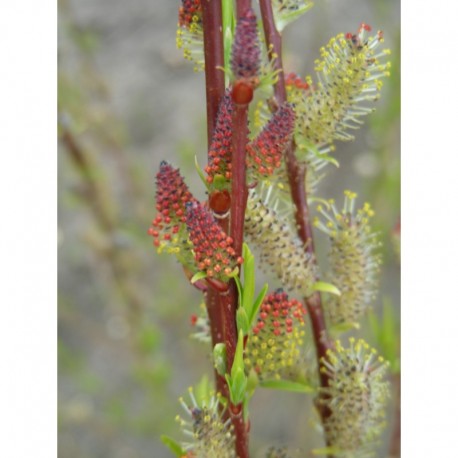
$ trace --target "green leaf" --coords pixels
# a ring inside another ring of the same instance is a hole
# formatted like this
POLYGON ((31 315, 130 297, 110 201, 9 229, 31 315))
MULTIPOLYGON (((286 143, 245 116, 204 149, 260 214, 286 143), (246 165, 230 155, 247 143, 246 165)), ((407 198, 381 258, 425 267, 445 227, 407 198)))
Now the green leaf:
POLYGON ((185 456, 187 452, 183 449, 182 449, 178 442, 166 435, 161 435, 160 438, 164 445, 166 445, 172 452, 175 456, 180 457, 185 456))
POLYGON ((190 281, 191 281, 192 285, 193 284, 198 281, 207 277, 207 276, 206 272, 200 271, 193 275, 193 276, 190 281))
POLYGON ((219 375, 224 376, 227 370, 226 362, 227 360, 226 345, 223 343, 217 343, 214 347, 213 352, 214 364, 217 371, 219 375))
POLYGON ((239 304, 243 303, 242 302, 243 294, 243 288, 241 284, 240 280, 238 276, 234 276, 236 277, 233 277, 237 287, 238 293, 239 304))
POLYGON ((239 268, 237 265, 228 275, 228 277, 232 278, 236 278, 238 276, 239 272, 239 268))
POLYGON ((284 380, 265 380, 260 382, 259 386, 263 388, 274 389, 293 392, 308 393, 313 393, 316 391, 314 387, 308 384, 300 382, 296 382, 284 380))
POLYGON ((335 286, 330 283, 320 281, 313 283, 312 290, 315 291, 325 292, 339 296, 341 296, 341 293, 339 289, 335 286))
POLYGON ((248 315, 251 316, 251 310, 253 303, 255 291, 255 264, 254 257, 251 252, 247 244, 243 242, 243 248, 242 255, 244 260, 243 265, 243 271, 244 281, 243 288, 242 305, 245 309, 248 315))
POLYGON ((259 309, 267 293, 268 289, 268 284, 266 283, 258 295, 251 309, 251 314, 248 316, 250 328, 257 315, 259 309))
POLYGON ((243 402, 245 395, 247 387, 248 381, 246 376, 243 370, 237 370, 231 378, 231 400, 234 405, 237 405, 243 402))
POLYGON ((197 156, 195 156, 195 167, 198 174, 205 186, 208 190, 208 183, 206 179, 205 175, 203 171, 200 167, 198 163, 197 156))
POLYGON ((247 387, 248 380, 245 374, 245 371, 243 357, 243 345, 244 335, 242 330, 239 330, 237 345, 231 370, 231 375, 226 374, 226 378, 229 388, 232 403, 236 405, 240 404, 244 400, 247 387))
POLYGON ((250 325, 247 314, 244 308, 239 307, 237 310, 236 314, 237 330, 242 330, 244 334, 248 334, 249 329, 250 325))
POLYGON ((232 48, 233 37, 235 24, 235 20, 234 7, 233 0, 222 0, 222 22, 223 28, 224 50, 224 61, 225 69, 230 69, 230 60, 232 48))
POLYGON ((243 350, 243 346, 244 334, 242 330, 239 330, 238 338, 233 364, 231 370, 231 376, 234 377, 235 373, 236 373, 241 370, 242 372, 244 371, 243 350))

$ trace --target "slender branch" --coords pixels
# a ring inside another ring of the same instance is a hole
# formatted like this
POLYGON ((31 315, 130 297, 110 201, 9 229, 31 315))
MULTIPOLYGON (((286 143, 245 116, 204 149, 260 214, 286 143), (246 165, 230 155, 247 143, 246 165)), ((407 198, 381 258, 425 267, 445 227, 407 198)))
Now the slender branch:
POLYGON ((246 147, 248 140, 248 105, 235 105, 233 116, 233 147, 232 170, 232 186, 231 209, 231 221, 230 234, 233 239, 233 246, 237 257, 242 255, 244 220, 247 198, 246 173, 246 147))
MULTIPOLYGON (((213 133, 215 128, 217 112, 224 93, 224 74, 221 69, 224 65, 224 49, 222 31, 222 19, 221 0, 202 0, 203 18, 207 111, 207 123, 208 145, 210 146, 213 133)), ((207 307, 212 330, 212 337, 213 345, 222 338, 226 345, 227 361, 227 367, 229 373, 233 363, 237 341, 236 312, 238 297, 234 281, 230 281, 229 290, 225 293, 219 293, 210 288, 207 295, 207 307)), ((233 158, 233 170, 236 177, 232 184, 234 190, 238 184, 240 192, 232 196, 231 207, 231 234, 234 240, 234 249, 240 257, 243 241, 243 222, 246 198, 244 145, 243 154, 239 153, 238 158, 233 158), (244 186, 239 186, 242 179, 244 186), (233 235, 234 230, 237 235, 233 235)), ((248 432, 244 421, 242 406, 235 406, 229 402, 229 412, 234 429, 235 437, 235 447, 238 458, 248 458, 248 432)), ((217 388, 226 398, 230 399, 227 385, 224 379, 215 372, 217 388)), ((247 138, 246 127, 239 133, 236 127, 234 133, 235 138, 247 138)), ((218 220, 221 227, 227 232, 228 223, 227 219, 218 220)), ((234 140, 234 144, 241 144, 237 148, 242 152, 242 140, 234 140)))
POLYGON ((237 0, 236 2, 237 6, 237 10, 236 13, 237 19, 239 19, 245 15, 247 11, 247 10, 251 8, 251 0, 237 0))
MULTIPOLYGON (((315 260, 312 228, 305 187, 306 166, 299 163, 295 155, 296 143, 292 142, 285 155, 287 169, 292 199, 296 208, 295 216, 296 220, 298 235, 305 245, 307 250, 315 260)), ((260 0, 260 6, 265 37, 269 52, 269 56, 275 69, 279 70, 278 79, 274 87, 274 92, 277 106, 286 101, 286 90, 282 59, 282 38, 275 25, 271 0, 260 0)), ((317 354, 318 366, 320 366, 320 359, 326 357, 326 352, 331 346, 323 314, 320 294, 317 292, 305 300, 309 313, 317 354)), ((320 373, 320 383, 322 387, 327 387, 329 383, 328 375, 320 373)), ((320 407, 321 419, 325 420, 330 413, 329 409, 320 407)))
POLYGON ((224 66, 224 47, 222 31, 222 8, 221 1, 209 0, 202 0, 202 16, 204 35, 205 73, 206 89, 207 117, 207 131, 208 145, 210 145, 216 122, 217 114, 220 102, 224 94, 225 87, 224 74, 223 70, 224 66))
MULTIPOLYGON (((208 149, 209 149, 215 127, 218 110, 220 102, 224 94, 225 87, 224 82, 224 72, 220 69, 224 67, 224 52, 223 39, 221 30, 222 18, 221 1, 202 1, 202 16, 204 35, 205 70, 206 92, 207 120, 207 131, 208 149)), ((221 311, 222 307, 220 295, 214 288, 209 288, 205 298, 207 311, 209 317, 212 341, 213 348, 217 343, 224 342, 224 332, 222 315, 221 311)), ((217 373, 215 368, 216 390, 222 394, 226 398, 229 396, 228 389, 225 379, 217 373)), ((224 225, 222 230, 227 230, 227 220, 219 222, 224 225)))

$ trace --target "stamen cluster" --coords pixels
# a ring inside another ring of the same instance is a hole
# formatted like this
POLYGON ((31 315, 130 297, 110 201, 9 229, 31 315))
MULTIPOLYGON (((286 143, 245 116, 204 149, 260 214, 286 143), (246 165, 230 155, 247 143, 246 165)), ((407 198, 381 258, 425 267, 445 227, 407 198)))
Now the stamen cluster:
POLYGON ((224 282, 228 281, 234 270, 237 266, 243 262, 242 258, 236 258, 232 238, 225 233, 216 222, 208 209, 203 205, 197 202, 194 202, 187 205, 186 214, 186 222, 189 233, 189 238, 193 246, 194 257, 198 270, 206 273, 208 277, 215 278, 224 282))
POLYGON ((189 28, 194 21, 202 22, 202 9, 201 0, 182 0, 182 5, 179 9, 179 26, 189 28))
POLYGON ((301 349, 305 332, 305 323, 304 319, 306 312, 304 305, 296 299, 288 299, 288 295, 280 289, 266 296, 261 306, 257 321, 248 340, 245 352, 245 364, 248 369, 254 368, 260 379, 279 379, 294 375, 301 358, 301 349))
POLYGON ((327 155, 334 150, 335 140, 346 141, 353 140, 354 136, 349 131, 357 129, 363 124, 363 117, 373 112, 374 108, 368 105, 379 99, 384 77, 389 76, 390 63, 382 61, 391 52, 387 49, 378 49, 383 42, 383 35, 380 31, 374 36, 367 37, 369 26, 363 23, 357 34, 340 34, 330 40, 328 44, 320 49, 321 58, 315 61, 318 82, 314 83, 310 75, 303 81, 296 75, 290 75, 286 80, 288 101, 294 104, 297 118, 295 136, 299 158, 307 162, 314 181, 312 188, 315 188, 321 177, 317 172, 333 160, 327 155))
POLYGON ((356 458, 373 456, 373 450, 374 443, 381 433, 384 427, 385 408, 389 394, 389 383, 384 379, 389 364, 381 357, 377 357, 377 352, 361 339, 357 341, 353 338, 349 338, 349 348, 344 348, 338 339, 334 350, 328 350, 326 358, 322 358, 321 362, 322 366, 320 370, 330 377, 329 388, 321 388, 323 396, 320 401, 331 410, 331 414, 325 421, 325 428, 328 441, 336 451, 333 455, 340 458, 356 458))
POLYGON ((374 36, 366 38, 367 26, 360 28, 357 35, 341 34, 331 39, 328 44, 320 49, 321 58, 315 62, 318 81, 317 85, 313 84, 311 78, 307 78, 306 83, 311 87, 304 92, 301 98, 291 101, 297 103, 299 122, 298 129, 302 135, 317 145, 325 143, 331 143, 335 140, 353 140, 354 136, 345 131, 357 128, 363 123, 359 118, 373 112, 372 108, 362 106, 361 102, 372 102, 378 99, 383 77, 389 76, 390 63, 381 63, 379 59, 389 54, 389 50, 380 51, 376 50, 383 41, 383 35, 380 31, 374 36))
POLYGON ((208 175, 206 180, 209 184, 213 183, 216 176, 221 176, 226 181, 230 180, 232 175, 231 171, 232 145, 232 116, 234 105, 228 89, 220 104, 217 116, 215 128, 208 154, 210 163, 206 166, 205 170, 208 175))
POLYGON ((234 440, 233 429, 230 419, 223 421, 221 409, 220 396, 211 396, 207 402, 198 403, 193 393, 192 388, 189 388, 189 397, 191 401, 191 405, 186 404, 183 398, 178 399, 189 418, 186 420, 179 416, 176 417, 185 435, 191 438, 192 442, 184 442, 183 447, 187 452, 187 458, 213 457, 230 458, 236 458, 234 446, 234 440))
POLYGON ((332 295, 326 302, 326 311, 331 324, 356 323, 372 304, 377 294, 381 257, 376 251, 380 244, 377 239, 377 235, 372 230, 369 222, 374 213, 369 204, 365 203, 361 209, 355 211, 355 201, 357 194, 345 190, 345 198, 342 212, 338 211, 333 201, 328 201, 332 213, 328 213, 322 206, 318 206, 318 211, 328 220, 324 222, 316 218, 314 225, 329 236, 331 247, 329 255, 330 265, 329 281, 341 290, 341 296, 332 295))
POLYGON ((315 277, 315 264, 298 237, 294 236, 289 225, 280 219, 275 211, 260 198, 253 188, 249 193, 245 217, 245 234, 251 245, 257 248, 259 252, 259 263, 265 269, 271 270, 278 278, 288 291, 297 293, 302 296, 309 296, 315 277))
POLYGON ((156 206, 157 214, 152 222, 148 232, 154 239, 154 244, 157 248, 159 253, 165 250, 170 253, 176 254, 182 262, 189 265, 191 258, 188 260, 190 251, 187 243, 186 224, 186 205, 196 201, 185 182, 178 169, 173 167, 167 161, 162 161, 160 165, 159 171, 156 176, 156 206))
POLYGON ((247 165, 251 168, 251 172, 254 177, 264 177, 272 175, 276 169, 280 168, 284 152, 291 142, 294 126, 295 117, 293 108, 290 104, 285 103, 275 112, 260 134, 251 142, 247 146, 247 165))
POLYGON ((182 5, 179 9, 179 18, 176 39, 177 49, 183 49, 183 57, 195 63, 194 71, 199 71, 204 69, 203 37, 202 14, 202 9, 201 0, 182 0, 182 5))

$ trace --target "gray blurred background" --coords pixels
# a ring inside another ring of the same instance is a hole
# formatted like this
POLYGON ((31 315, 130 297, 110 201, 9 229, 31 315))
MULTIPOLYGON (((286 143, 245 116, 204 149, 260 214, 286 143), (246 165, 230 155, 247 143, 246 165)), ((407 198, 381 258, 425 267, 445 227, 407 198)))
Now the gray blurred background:
MULTIPOLYGON (((180 411, 177 399, 206 372, 210 374, 208 347, 190 339, 190 315, 197 312, 201 297, 184 279, 180 268, 171 257, 157 255, 146 232, 154 215, 154 177, 160 161, 165 158, 180 167, 195 195, 205 197, 193 166, 194 154, 204 165, 206 140, 204 74, 195 72, 174 47, 179 0, 97 0, 60 0, 59 7, 59 324, 59 456, 66 458, 156 458, 172 456, 159 440, 160 433, 181 437, 174 418, 180 411)), ((350 188, 372 203, 376 211, 376 223, 384 243, 384 269, 378 306, 385 302, 399 312, 399 266, 391 235, 399 217, 399 62, 400 21, 398 0, 317 0, 311 11, 285 31, 285 68, 303 76, 311 72, 320 47, 339 32, 356 31, 361 21, 385 32, 386 46, 392 49, 392 76, 384 85, 377 112, 368 119, 364 128, 356 133, 356 142, 338 144, 336 154, 341 168, 330 169, 318 192, 324 197, 340 197, 343 190, 350 188)), ((314 431, 310 400, 301 395, 258 390, 250 405, 252 455, 259 458, 268 445, 286 445, 307 450, 323 445, 319 434, 314 431)), ((386 434, 378 456, 387 457, 396 395, 393 391, 386 434)), ((367 325, 359 333, 376 345, 367 325)), ((318 244, 322 257, 327 249, 318 244)))

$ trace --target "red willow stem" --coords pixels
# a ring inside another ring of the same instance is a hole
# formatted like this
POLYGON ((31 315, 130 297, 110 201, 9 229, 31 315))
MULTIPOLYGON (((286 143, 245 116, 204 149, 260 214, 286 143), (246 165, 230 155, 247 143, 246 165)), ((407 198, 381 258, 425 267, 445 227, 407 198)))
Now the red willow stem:
MULTIPOLYGON (((222 7, 220 1, 202 0, 202 18, 204 34, 205 78, 206 95, 207 117, 207 128, 208 150, 209 150, 216 122, 219 105, 224 95, 225 87, 223 71, 220 69, 224 67, 224 50, 222 32, 222 7)), ((223 322, 221 296, 214 288, 210 287, 205 297, 206 301, 206 306, 209 318, 213 348, 217 343, 224 342, 224 329, 223 322)), ((227 398, 229 395, 227 384, 223 376, 219 375, 215 368, 215 374, 216 390, 227 398)), ((218 220, 223 230, 227 231, 227 220, 218 220)))
POLYGON ((251 8, 251 0, 237 0, 236 3, 237 9, 236 7, 236 12, 237 20, 246 15, 247 10, 251 8))
MULTIPOLYGON (((298 235, 306 246, 306 250, 315 258, 314 253, 313 235, 305 187, 306 169, 305 165, 299 163, 295 155, 295 146, 294 141, 287 150, 285 156, 292 199, 296 208, 295 215, 298 235)), ((282 38, 275 25, 271 0, 260 0, 260 6, 265 37, 269 52, 269 57, 278 73, 278 79, 274 87, 274 91, 276 99, 276 106, 280 105, 287 100, 282 58, 282 38)), ((320 360, 326 357, 326 352, 331 346, 323 314, 320 294, 317 292, 305 300, 310 318, 317 353, 318 367, 321 365, 320 360)), ((320 373, 320 383, 323 388, 329 386, 329 377, 324 373, 320 373)), ((321 407, 320 410, 323 421, 329 416, 330 411, 321 407)))
POLYGON ((235 104, 233 115, 233 146, 232 169, 232 185, 231 208, 231 219, 230 234, 233 239, 233 246, 237 257, 242 255, 244 220, 245 212, 248 193, 246 183, 246 147, 248 140, 248 105, 239 105, 235 104))
MULTIPOLYGON (((206 85, 208 146, 210 147, 212 137, 215 127, 219 105, 225 92, 224 72, 220 69, 224 68, 224 49, 222 31, 222 6, 220 0, 202 0, 202 15, 204 35, 205 70, 206 85)), ((211 325, 211 332, 213 345, 218 342, 224 341, 226 345, 227 361, 227 369, 229 373, 233 363, 237 341, 236 312, 238 296, 234 281, 230 281, 229 290, 225 293, 219 293, 209 288, 206 299, 207 308, 211 325)), ((236 406, 229 402, 229 412, 234 429, 235 437, 235 447, 238 458, 248 458, 248 435, 243 416, 242 405, 236 406)), ((225 398, 230 399, 226 380, 215 372, 217 389, 225 398)), ((238 234, 240 230, 240 224, 238 215, 241 209, 244 213, 245 205, 236 204, 235 218, 233 214, 233 208, 231 203, 231 220, 236 220, 235 227, 238 234)), ((236 253, 240 257, 243 240, 243 218, 242 220, 241 230, 242 236, 233 237, 236 253)), ((217 220, 224 231, 228 233, 228 219, 217 220)), ((235 226, 231 224, 231 232, 235 226)), ((232 182, 233 190, 236 186, 232 182)), ((240 199, 237 195, 235 201, 240 199)))
MULTIPOLYGON (((230 234, 233 240, 233 245, 237 258, 242 255, 244 225, 245 212, 248 194, 246 182, 246 147, 248 140, 248 104, 240 104, 236 103, 234 109, 232 120, 233 146, 231 196, 231 213, 230 234)), ((249 458, 248 441, 248 431, 244 419, 242 404, 236 406, 230 403, 229 409, 236 438, 235 443, 237 458, 249 458)), ((228 372, 233 363, 237 341, 236 312, 238 301, 238 295, 235 283, 232 279, 230 291, 227 310, 226 308, 228 329, 235 331, 233 347, 229 348, 230 339, 226 338, 226 346, 228 366, 228 372)), ((237 19, 243 18, 251 7, 251 0, 236 0, 236 13, 237 19)))

